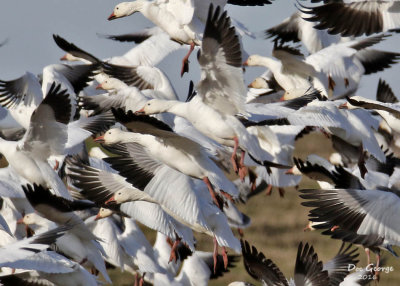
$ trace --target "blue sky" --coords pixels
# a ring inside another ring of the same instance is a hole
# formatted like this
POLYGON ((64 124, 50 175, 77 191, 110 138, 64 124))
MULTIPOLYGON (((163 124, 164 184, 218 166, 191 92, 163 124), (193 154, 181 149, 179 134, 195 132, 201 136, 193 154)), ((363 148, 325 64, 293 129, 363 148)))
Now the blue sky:
MULTIPOLYGON (((58 34, 100 58, 104 58, 122 54, 131 48, 133 44, 116 42, 99 38, 95 33, 113 34, 126 33, 140 30, 154 25, 138 13, 126 18, 107 22, 107 18, 116 4, 121 1, 109 0, 70 0, 66 1, 54 0, 42 0, 38 1, 24 0, 1 0, 0 19, 0 42, 8 37, 8 43, 0 49, 0 79, 7 80, 19 77, 27 71, 39 73, 44 66, 58 62, 63 53, 54 43, 52 39, 52 34, 58 34)), ((296 10, 293 0, 275 0, 273 4, 262 7, 249 8, 228 6, 228 13, 246 25, 248 29, 260 36, 258 39, 244 38, 244 48, 249 54, 256 53, 267 56, 271 54, 273 44, 268 40, 264 40, 261 32, 267 28, 277 24, 296 10)), ((179 75, 181 59, 186 52, 178 51, 168 56, 159 66, 171 79, 181 97, 185 97, 189 79, 197 82, 199 78, 197 61, 195 56, 191 57, 191 72, 180 79, 179 75)), ((359 90, 360 95, 371 97, 375 96, 376 87, 379 77, 385 79, 392 87, 395 92, 399 90, 400 82, 398 78, 400 73, 400 64, 382 74, 364 77, 359 90)), ((393 51, 398 51, 400 35, 395 35, 375 48, 393 51)), ((263 68, 248 68, 245 75, 246 83, 250 82, 252 78, 262 73, 263 68)))

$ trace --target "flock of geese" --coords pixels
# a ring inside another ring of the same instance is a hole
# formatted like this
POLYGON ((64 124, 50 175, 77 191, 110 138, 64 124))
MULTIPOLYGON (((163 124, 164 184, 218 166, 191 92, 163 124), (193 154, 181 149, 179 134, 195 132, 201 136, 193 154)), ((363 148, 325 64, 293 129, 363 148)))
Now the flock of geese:
MULTIPOLYGON (((223 275, 237 260, 237 256, 227 254, 228 250, 243 255, 244 265, 249 274, 266 285, 365 285, 378 278, 382 265, 381 250, 398 257, 393 247, 400 245, 400 156, 400 105, 390 86, 383 80, 379 81, 375 100, 373 94, 359 95, 357 90, 361 77, 389 68, 400 60, 400 54, 371 48, 388 37, 400 27, 400 1, 355 0, 298 2, 298 11, 281 23, 264 31, 274 42, 272 57, 245 54, 240 40, 249 33, 242 24, 230 18, 225 5, 260 6, 273 3, 267 0, 138 0, 118 4, 107 20, 113 20, 139 12, 154 23, 155 27, 134 34, 108 36, 112 40, 136 42, 135 46, 124 55, 100 59, 58 35, 53 35, 55 43, 66 53, 61 59, 70 63, 45 66, 40 77, 28 72, 13 81, 0 80, 0 152, 9 164, 0 170, 0 285, 95 285, 113 283, 106 270, 110 266, 136 275, 135 285, 207 285, 209 280, 223 275), (304 206, 309 208, 309 228, 322 230, 322 234, 344 241, 336 256, 326 263, 321 262, 312 245, 300 241, 296 258, 294 279, 286 279, 275 263, 249 243, 234 236, 232 228, 244 229, 251 224, 251 219, 237 209, 237 205, 267 188, 277 187, 283 197, 284 188, 298 185, 303 175, 316 180, 320 188, 298 190, 304 206), (176 49, 186 49, 187 53, 179 67, 183 78, 191 65, 200 64, 201 77, 195 86, 191 81, 187 98, 181 101, 168 77, 168 70, 161 71, 156 65, 176 49), (314 132, 323 134, 330 139, 336 152, 327 160, 312 153, 304 160, 293 157, 295 143, 299 138, 314 132), (196 250, 196 233, 207 234, 213 241, 214 248, 211 253, 196 250), (267 70, 246 87, 242 74, 252 66, 264 66, 267 70), (349 265, 357 265, 359 256, 355 244, 365 248, 369 266, 358 265, 362 271, 351 273, 349 265), (136 222, 157 232, 156 243, 151 245, 136 222), (301 43, 306 56, 290 42, 301 43), (87 143, 94 141, 100 144, 89 149, 87 143), (376 259, 370 258, 370 251, 376 254, 376 259)), ((252 285, 237 280, 229 285, 252 285)))

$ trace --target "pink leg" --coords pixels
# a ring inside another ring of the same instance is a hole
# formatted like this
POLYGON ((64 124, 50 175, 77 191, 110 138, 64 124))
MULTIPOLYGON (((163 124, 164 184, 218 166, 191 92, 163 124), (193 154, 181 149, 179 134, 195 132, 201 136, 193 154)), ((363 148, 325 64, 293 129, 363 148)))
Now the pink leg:
POLYGON ((379 281, 379 277, 380 279, 379 275, 380 273, 378 269, 379 269, 380 263, 380 256, 379 252, 376 256, 376 270, 374 274, 374 275, 376 279, 376 281, 379 281))
POLYGON ((272 192, 272 185, 268 185, 266 191, 266 195, 270 196, 272 192))
POLYGON ((57 160, 55 160, 56 164, 55 162, 54 170, 58 170, 59 166, 59 161, 57 160))
POLYGON ((177 262, 177 248, 181 240, 180 238, 177 238, 174 243, 171 250, 170 257, 168 263, 172 261, 173 260, 174 260, 176 264, 177 262))
POLYGON ((247 174, 247 168, 244 164, 245 151, 242 150, 241 154, 241 158, 239 164, 239 175, 242 182, 244 181, 245 177, 247 174))
POLYGON ((189 63, 188 65, 189 61, 188 60, 193 50, 194 50, 195 44, 192 42, 190 45, 190 49, 186 56, 184 57, 182 61, 181 76, 182 77, 184 73, 189 71, 189 63))
POLYGON ((232 202, 234 202, 233 197, 229 194, 227 193, 222 190, 220 190, 221 193, 224 197, 232 202))
POLYGON ((211 196, 215 204, 221 209, 222 207, 218 201, 216 195, 216 194, 208 178, 206 177, 204 177, 203 180, 206 184, 210 193, 211 196))
POLYGON ((370 249, 369 248, 365 248, 365 250, 367 257, 367 265, 369 265, 371 261, 370 260, 370 249))
POLYGON ((137 272, 135 275, 135 281, 134 285, 137 286, 139 285, 139 275, 137 272))
POLYGON ((216 239, 214 235, 213 241, 214 245, 213 255, 214 267, 214 273, 216 273, 217 258, 218 254, 218 244, 216 239))
POLYGON ((239 143, 238 144, 238 139, 236 136, 233 138, 235 143, 234 146, 233 152, 231 158, 231 162, 233 166, 234 172, 237 173, 238 173, 239 168, 238 168, 236 152, 237 152, 238 145, 239 143))
POLYGON ((330 232, 333 232, 340 227, 337 225, 333 226, 330 230, 332 231, 330 232))
POLYGON ((227 269, 228 265, 228 259, 227 252, 225 247, 222 247, 222 255, 224 263, 224 266, 225 270, 227 269))

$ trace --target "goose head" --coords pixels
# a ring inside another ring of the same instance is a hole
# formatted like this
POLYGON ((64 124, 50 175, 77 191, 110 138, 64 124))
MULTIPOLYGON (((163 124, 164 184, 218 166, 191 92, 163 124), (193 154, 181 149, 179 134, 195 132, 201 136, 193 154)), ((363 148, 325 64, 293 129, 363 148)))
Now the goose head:
POLYGON ((122 189, 118 191, 114 193, 114 194, 111 198, 106 201, 106 204, 111 203, 111 202, 119 204, 130 201, 131 200, 129 191, 125 189, 122 189))
POLYGON ((294 165, 294 166, 285 172, 285 174, 290 175, 302 175, 301 171, 300 171, 296 165, 294 165))
POLYGON ((69 53, 67 53, 62 57, 59 59, 62 61, 72 61, 70 62, 76 61, 80 61, 80 58, 77 57, 69 53))
POLYGON ((141 5, 143 1, 133 1, 131 2, 122 2, 115 6, 115 7, 112 13, 108 18, 109 21, 112 20, 128 16, 140 11, 142 5, 141 5))
POLYGON ((121 142, 121 140, 120 136, 121 136, 123 132, 121 129, 117 128, 112 128, 105 132, 104 135, 98 137, 93 140, 96 142, 108 144, 113 144, 121 142))
POLYGON ((256 66, 260 65, 261 61, 262 62, 264 57, 263 57, 259 55, 256 54, 249 56, 247 60, 242 64, 245 66, 256 66))
POLYGON ((267 81, 263 78, 262 77, 258 77, 252 81, 248 86, 250 88, 261 89, 265 88, 269 88, 267 81))
POLYGON ((98 213, 97 214, 95 218, 95 220, 97 220, 111 216, 113 213, 113 211, 109 209, 105 208, 101 207, 103 208, 100 208, 98 213))
POLYGON ((96 88, 96 89, 111 90, 116 90, 121 89, 128 86, 125 83, 118 79, 108 77, 100 83, 96 88))
POLYGON ((340 109, 349 109, 349 110, 353 109, 357 109, 362 108, 362 103, 370 103, 371 101, 363 97, 359 96, 353 96, 351 97, 346 97, 347 101, 339 106, 340 109))
POLYGON ((151 99, 153 100, 149 100, 144 106, 144 107, 139 110, 135 112, 135 114, 140 115, 147 115, 156 114, 160 113, 165 112, 169 109, 170 105, 169 106, 168 101, 156 99, 151 99))

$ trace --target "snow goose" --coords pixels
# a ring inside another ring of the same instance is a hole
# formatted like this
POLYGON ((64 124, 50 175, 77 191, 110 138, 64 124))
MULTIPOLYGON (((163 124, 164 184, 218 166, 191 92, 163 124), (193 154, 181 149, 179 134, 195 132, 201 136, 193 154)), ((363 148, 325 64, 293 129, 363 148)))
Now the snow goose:
POLYGON ((53 243, 70 228, 66 226, 62 226, 57 228, 29 238, 23 239, 7 245, 0 248, 1 257, 0 260, 0 264, 6 263, 10 263, 18 260, 26 258, 33 255, 38 252, 42 251, 48 248, 49 245, 53 243))
MULTIPOLYGON (((140 90, 134 86, 128 86, 122 81, 116 78, 107 78, 99 84, 98 88, 104 89, 109 91, 109 95, 105 94, 94 96, 79 96, 79 104, 83 109, 92 111, 91 115, 102 113, 108 111, 112 108, 121 108, 127 111, 135 111, 142 107, 147 101, 153 98, 158 98, 165 99, 167 96, 159 90, 148 89, 146 90, 140 90)), ((171 126, 176 126, 173 116, 169 114, 162 115, 156 115, 155 117, 160 120, 171 126)))
POLYGON ((71 201, 51 194, 49 190, 34 184, 33 187, 31 185, 23 186, 23 189, 28 200, 40 215, 60 225, 66 225, 71 227, 68 234, 72 245, 72 236, 77 237, 77 244, 84 246, 84 250, 82 254, 86 254, 85 261, 91 262, 93 266, 101 272, 105 279, 109 282, 111 281, 106 271, 103 259, 101 255, 104 254, 104 250, 98 242, 98 238, 90 231, 83 221, 74 211, 87 209, 93 207, 93 203, 86 201, 71 201))
MULTIPOLYGON (((128 216, 140 222, 146 226, 173 238, 177 235, 186 243, 194 249, 193 238, 183 226, 176 221, 183 221, 179 216, 191 223, 197 219, 186 212, 176 212, 177 208, 172 207, 174 204, 165 199, 161 199, 150 192, 144 192, 146 186, 152 178, 136 165, 134 164, 130 166, 129 171, 133 179, 128 179, 118 174, 110 166, 115 168, 115 164, 124 169, 131 160, 129 156, 121 157, 116 157, 104 158, 108 163, 102 161, 104 165, 97 164, 100 169, 88 166, 81 163, 68 162, 70 171, 69 177, 72 178, 72 183, 77 187, 81 189, 80 194, 94 202, 101 207, 96 218, 97 219, 110 216, 115 212, 123 216, 128 216), (146 175, 139 177, 134 176, 137 173, 146 175), (122 205, 115 206, 115 202, 122 205)), ((187 193, 188 189, 181 185, 183 193, 186 195, 183 199, 189 206, 183 209, 187 209, 194 213, 198 212, 198 207, 189 203, 188 197, 193 197, 193 194, 187 193)), ((171 191, 167 189, 167 197, 170 198, 171 191)), ((120 171, 124 175, 126 172, 120 171)))
POLYGON ((327 93, 321 82, 320 86, 314 86, 310 79, 315 77, 316 72, 313 66, 306 63, 303 55, 296 49, 289 47, 275 44, 272 55, 278 59, 275 59, 255 54, 249 56, 243 64, 245 66, 264 66, 271 72, 279 85, 284 89, 285 93, 283 99, 289 99, 289 94, 291 95, 290 98, 293 98, 302 95, 313 86, 320 89, 324 96, 327 96, 327 93), (295 69, 292 64, 296 62, 302 65, 302 69, 295 69), (291 59, 292 63, 283 59, 285 58, 291 59), (283 52, 286 56, 282 56, 283 52))
MULTIPOLYGON (((285 98, 289 97, 291 89, 307 87, 308 76, 313 79, 313 86, 327 96, 341 97, 355 92, 362 76, 375 73, 389 67, 399 58, 399 54, 397 53, 368 49, 367 48, 382 41, 387 35, 379 35, 360 40, 355 40, 342 43, 333 44, 305 58, 295 49, 285 46, 279 46, 275 45, 273 55, 281 61, 277 61, 270 58, 253 55, 244 63, 250 65, 263 65, 269 68, 273 72, 275 77, 278 82, 288 93, 285 98)), ((293 96, 296 96, 296 90, 293 96)))
POLYGON ((238 192, 234 185, 226 178, 224 174, 214 162, 210 159, 208 155, 199 144, 187 138, 178 135, 172 132, 170 128, 156 119, 145 116, 136 116, 131 112, 126 114, 120 110, 113 110, 117 120, 133 132, 124 132, 117 128, 111 129, 96 139, 103 140, 106 144, 127 143, 137 148, 146 153, 149 158, 154 157, 152 166, 149 171, 155 167, 160 166, 160 162, 169 166, 174 169, 187 175, 204 181, 216 205, 221 207, 217 199, 214 187, 218 188, 219 193, 229 198, 237 197, 238 192))
MULTIPOLYGON (((26 258, 15 261, 11 263, 2 263, 0 267, 9 267, 15 269, 22 269, 30 270, 30 275, 34 276, 29 280, 44 279, 58 285, 70 286, 77 285, 81 286, 88 285, 93 286, 98 285, 95 277, 90 274, 87 270, 80 265, 53 251, 41 251, 43 252, 36 253, 26 258)), ((7 277, 0 276, 0 281, 7 284, 7 277)), ((22 273, 18 270, 14 273, 18 278, 22 273)))
MULTIPOLYGON (((192 231, 187 227, 178 222, 158 205, 156 204, 143 201, 136 201, 132 202, 128 202, 118 205, 119 212, 130 218, 139 222, 145 226, 164 234, 174 241, 174 245, 169 256, 169 261, 177 260, 176 252, 176 248, 181 241, 189 246, 189 248, 194 250, 194 239, 192 231)), ((115 213, 107 206, 100 208, 98 215, 97 213, 96 219, 107 217, 115 213)))
POLYGON ((132 257, 134 257, 134 261, 138 266, 144 270, 144 272, 162 273, 165 271, 157 263, 154 250, 144 234, 134 221, 134 220, 127 218, 122 218, 125 227, 124 231, 117 236, 120 241, 122 246, 127 253, 132 257))
MULTIPOLYGON (((398 11, 400 6, 399 1, 357 0, 351 1, 325 1, 324 5, 312 7, 306 7, 300 4, 300 10, 309 17, 304 17, 305 20, 319 23, 313 27, 319 29, 327 29, 329 34, 336 34, 340 33, 343 36, 359 36, 363 34, 369 35, 375 33, 383 32, 400 27, 400 16, 398 11), (339 15, 334 17, 331 15, 339 15)), ((321 2, 321 0, 312 2, 321 2)))
POLYGON ((210 7, 199 57, 199 61, 202 71, 201 79, 197 86, 198 95, 191 99, 189 103, 175 102, 170 102, 167 109, 161 107, 165 102, 159 103, 155 102, 155 112, 151 112, 153 103, 147 103, 138 113, 153 113, 169 111, 183 117, 192 123, 196 129, 217 142, 234 148, 231 159, 235 171, 240 173, 242 179, 246 173, 246 169, 243 164, 245 151, 261 164, 267 166, 273 159, 271 155, 261 149, 256 138, 250 134, 235 116, 238 113, 247 114, 244 106, 246 90, 244 85, 241 67, 241 58, 240 45, 234 29, 230 28, 230 18, 224 13, 220 15, 220 8, 214 9, 210 7), (239 146, 242 151, 242 157, 238 164, 236 152, 239 146))
POLYGON ((234 262, 236 262, 237 256, 229 256, 229 261, 227 269, 224 267, 224 263, 221 256, 218 256, 218 263, 216 268, 213 267, 213 254, 208 252, 196 251, 185 259, 179 274, 175 278, 171 275, 161 274, 156 274, 152 280, 154 285, 170 285, 179 286, 196 284, 197 285, 208 285, 211 279, 216 279, 224 275, 224 272, 229 272, 229 268, 234 266, 234 262))
POLYGON ((349 109, 354 109, 361 108, 369 110, 375 110, 386 122, 392 130, 398 133, 400 132, 400 105, 395 103, 387 103, 381 102, 374 100, 368 99, 360 96, 347 97, 347 103, 344 103, 342 107, 349 109))
MULTIPOLYGON (((331 135, 332 133, 332 138, 336 137, 348 145, 355 149, 358 148, 358 164, 363 178, 367 171, 364 165, 365 161, 365 157, 364 150, 367 151, 381 162, 385 162, 385 156, 375 136, 374 131, 378 129, 379 123, 371 114, 364 110, 355 110, 349 111, 338 108, 341 102, 333 101, 321 101, 323 102, 314 101, 307 105, 307 107, 314 107, 313 112, 319 110, 333 121, 333 125, 327 127, 323 127, 324 132, 331 135)), ((300 117, 300 123, 303 121, 300 117)))
MULTIPOLYGON (((141 200, 154 203, 158 202, 146 193, 132 186, 132 185, 125 181, 125 178, 120 175, 114 170, 112 168, 102 169, 95 168, 78 162, 71 162, 74 164, 69 167, 70 172, 69 177, 73 180, 73 184, 77 187, 81 189, 80 193, 87 198, 101 205, 111 202, 115 202, 119 204, 124 202, 141 200)), ((133 167, 130 171, 134 172, 136 171, 133 167)))
MULTIPOLYGON (((132 39, 131 35, 136 39, 143 39, 143 37, 148 37, 148 31, 151 30, 152 36, 140 43, 140 45, 136 45, 126 53, 120 56, 114 56, 106 60, 107 62, 118 65, 129 66, 155 66, 161 62, 167 55, 176 50, 183 47, 178 43, 170 40, 170 37, 164 31, 157 27, 154 27, 138 33, 127 35, 113 35, 105 36, 106 38, 110 38, 118 40, 130 38, 129 40, 132 39)), ((87 59, 83 58, 78 55, 73 55, 69 51, 59 60, 66 61, 81 61, 87 64, 92 63, 87 59)))
POLYGON ((120 218, 112 216, 100 219, 93 216, 88 218, 85 222, 95 235, 101 236, 103 240, 99 242, 103 247, 107 256, 105 258, 106 261, 115 266, 121 268, 122 271, 126 270, 133 274, 136 274, 138 269, 142 273, 152 273, 163 272, 163 270, 155 261, 154 254, 150 245, 146 238, 136 225, 133 220, 125 218, 120 218))
POLYGON ((223 9, 226 3, 249 6, 270 4, 270 1, 234 1, 220 0, 216 2, 208 0, 197 0, 189 2, 180 0, 178 1, 166 1, 158 0, 151 2, 143 0, 135 0, 137 1, 125 2, 116 5, 112 13, 107 20, 111 20, 127 16, 140 11, 143 15, 166 32, 172 40, 182 44, 186 44, 190 45, 190 49, 188 53, 184 58, 182 62, 181 76, 188 71, 188 59, 195 47, 201 45, 201 37, 207 17, 207 13, 210 5, 215 4, 223 9))
MULTIPOLYGON (((36 108, 40 103, 48 92, 53 83, 60 84, 62 89, 68 90, 69 97, 72 105, 74 102, 73 96, 79 93, 87 84, 89 77, 93 75, 93 70, 86 65, 77 65, 73 66, 59 65, 49 65, 44 68, 41 78, 38 77, 27 71, 23 76, 16 79, 7 81, 0 80, 0 104, 9 111, 9 112, 22 127, 28 130, 31 115, 36 108)), ((74 110, 71 110, 71 116, 74 116, 74 110)))
MULTIPOLYGON (((204 188, 197 190, 202 194, 197 194, 197 191, 193 192, 191 182, 188 182, 188 176, 184 175, 179 172, 173 171, 167 166, 163 166, 148 155, 144 156, 145 151, 138 152, 137 148, 130 148, 135 146, 131 144, 126 144, 126 150, 120 155, 129 154, 118 160, 111 158, 107 161, 111 163, 112 167, 120 171, 124 176, 128 177, 128 181, 137 186, 137 177, 135 180, 135 174, 131 172, 129 165, 142 164, 141 162, 148 162, 141 166, 145 169, 141 172, 151 179, 145 190, 161 203, 165 209, 179 221, 197 231, 202 232, 214 237, 214 250, 217 254, 218 245, 223 245, 223 255, 226 256, 225 246, 231 247, 237 251, 238 247, 238 241, 233 236, 228 224, 226 217, 211 205, 211 198, 204 198, 204 188), (177 196, 173 194, 176 190, 171 192, 177 183, 179 187, 184 192, 184 196, 177 196), (182 201, 186 202, 181 205, 176 205, 176 200, 182 201), (176 198, 173 202, 171 196, 176 198), (152 167, 150 169, 149 161, 152 167)), ((214 200, 214 203, 220 205, 219 201, 214 200)), ((142 174, 142 181, 144 177, 142 174)))
POLYGON ((89 53, 81 49, 57 35, 52 35, 56 43, 60 48, 77 57, 86 59, 94 65, 97 69, 111 77, 117 78, 121 80, 126 84, 130 86, 135 86, 141 90, 146 89, 152 89, 164 94, 165 98, 173 99, 177 98, 175 91, 166 75, 159 69, 153 66, 133 65, 126 65, 114 64, 113 61, 102 61, 89 53))
POLYGON ((317 180, 321 188, 345 188, 368 189, 373 189, 381 187, 389 187, 390 182, 390 178, 394 171, 395 166, 398 165, 398 159, 393 157, 392 155, 386 155, 387 161, 386 163, 382 163, 372 157, 368 158, 366 165, 368 172, 365 177, 365 179, 362 178, 358 168, 354 169, 345 168, 339 165, 333 165, 324 159, 314 154, 308 156, 306 162, 295 158, 295 167, 288 171, 295 173, 300 172, 313 179, 317 180))
MULTIPOLYGON (((226 246, 238 251, 239 243, 229 228, 227 219, 223 213, 212 203, 212 199, 205 190, 205 187, 202 182, 195 183, 195 181, 187 176, 165 165, 149 169, 139 168, 142 164, 144 152, 138 153, 128 145, 120 145, 117 150, 114 146, 109 151, 120 156, 107 158, 103 159, 110 164, 120 175, 125 177, 127 181, 135 187, 143 190, 161 205, 163 209, 178 221, 198 232, 205 233, 217 239, 214 242, 224 247, 226 246), (138 177, 136 173, 142 174, 138 177)), ((98 195, 98 189, 103 190, 105 186, 111 186, 116 185, 109 181, 101 187, 96 182, 95 175, 92 171, 89 177, 78 175, 82 171, 73 167, 76 174, 71 174, 78 186, 83 188, 85 193, 89 199, 97 201, 101 204, 105 202, 111 195, 98 195)), ((140 203, 135 201, 135 204, 131 203, 122 204, 120 209, 133 216, 131 208, 140 203)), ((159 231, 171 237, 175 237, 172 233, 159 229, 159 231)), ((148 218, 144 218, 144 224, 148 224, 148 218)), ((107 177, 101 176, 99 183, 107 177)), ((147 209, 156 207, 148 204, 147 209)), ((152 213, 151 217, 156 216, 152 213)), ((178 228, 175 232, 179 233, 178 228)))
POLYGON ((60 90, 60 85, 53 84, 44 100, 40 103, 31 116, 29 127, 22 139, 18 141, 8 141, 0 138, 0 152, 5 156, 9 163, 19 174, 30 182, 44 185, 51 188, 58 194, 67 198, 71 198, 69 194, 61 180, 47 162, 48 156, 53 155, 62 154, 67 138, 67 125, 70 119, 71 107, 66 90, 60 90))
MULTIPOLYGON (((377 266, 379 266, 380 254, 380 249, 386 249, 396 256, 391 245, 399 245, 399 226, 394 218, 399 208, 400 202, 398 191, 389 189, 379 190, 337 189, 316 190, 310 189, 300 190, 302 198, 308 200, 302 203, 302 205, 314 208, 310 211, 310 220, 318 222, 326 222, 321 228, 329 229, 324 233, 345 241, 349 241, 366 246, 377 253, 377 266)), ((367 252, 368 256, 369 261, 369 252, 367 252)))
POLYGON ((252 277, 267 285, 307 285, 308 283, 311 285, 338 285, 349 274, 348 265, 352 264, 356 265, 358 263, 356 249, 352 249, 352 245, 346 246, 343 243, 335 257, 331 260, 324 264, 318 260, 318 256, 313 247, 307 243, 303 246, 302 242, 299 243, 295 266, 295 272, 294 279, 287 280, 283 274, 274 262, 266 258, 263 253, 258 251, 255 247, 250 245, 247 241, 241 241, 245 268, 252 277))
POLYGON ((295 43, 301 41, 309 52, 312 54, 334 43, 336 43, 342 40, 340 36, 334 35, 330 35, 324 30, 320 30, 313 28, 314 24, 310 22, 302 19, 308 15, 303 13, 297 11, 289 17, 284 20, 279 24, 264 31, 267 38, 273 38, 273 41, 278 41, 282 43, 289 42, 293 42, 295 43))

